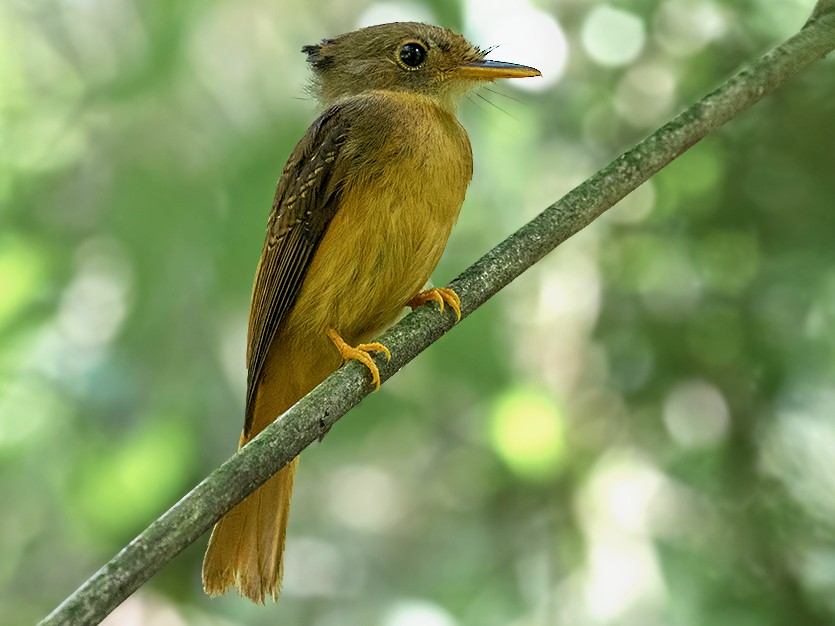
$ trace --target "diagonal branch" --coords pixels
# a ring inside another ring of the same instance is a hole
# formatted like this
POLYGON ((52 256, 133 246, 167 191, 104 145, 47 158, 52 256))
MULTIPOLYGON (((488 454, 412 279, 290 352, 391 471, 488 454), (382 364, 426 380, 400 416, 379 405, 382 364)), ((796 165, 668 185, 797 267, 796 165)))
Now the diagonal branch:
MULTIPOLYGON (((773 91, 804 68, 835 49, 835 0, 819 0, 811 18, 801 31, 753 63, 584 182, 477 261, 450 284, 461 297, 462 315, 468 315, 561 243, 587 225, 701 139, 773 91)), ((364 366, 353 361, 333 374, 211 474, 114 557, 42 621, 41 625, 96 625, 162 567, 209 529, 217 520, 322 435, 371 390, 364 366)), ((386 333, 380 340, 392 350, 392 361, 380 367, 384 382, 451 328, 453 315, 440 315, 431 307, 421 307, 386 333)))

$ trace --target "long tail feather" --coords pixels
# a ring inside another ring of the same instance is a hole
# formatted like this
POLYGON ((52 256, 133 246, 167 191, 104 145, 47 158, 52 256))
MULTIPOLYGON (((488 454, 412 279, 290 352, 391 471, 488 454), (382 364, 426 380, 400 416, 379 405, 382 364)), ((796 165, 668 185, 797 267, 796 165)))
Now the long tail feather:
POLYGON ((212 596, 221 595, 234 585, 243 596, 262 604, 269 594, 275 601, 279 594, 283 571, 283 554, 293 481, 298 462, 296 458, 223 517, 214 527, 203 563, 202 577, 205 591, 212 596))

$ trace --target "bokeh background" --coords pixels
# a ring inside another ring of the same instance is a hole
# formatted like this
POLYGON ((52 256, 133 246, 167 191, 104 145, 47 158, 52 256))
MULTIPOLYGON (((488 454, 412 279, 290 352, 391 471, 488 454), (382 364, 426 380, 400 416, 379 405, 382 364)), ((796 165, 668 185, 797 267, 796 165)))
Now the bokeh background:
MULTIPOLYGON (((691 151, 479 310, 367 400, 302 457, 290 523, 284 591, 280 603, 259 608, 234 596, 209 601, 200 589, 199 572, 206 537, 189 548, 108 618, 107 625, 274 624, 417 626, 641 625, 722 626, 832 624, 835 615, 835 100, 831 59, 815 66, 691 151)), ((242 422, 245 336, 249 294, 274 187, 285 158, 317 112, 305 89, 307 70, 300 46, 371 23, 418 18, 457 29, 482 46, 499 45, 492 58, 537 65, 544 78, 493 85, 464 102, 460 113, 475 148, 475 175, 461 219, 434 278, 440 285, 580 181, 750 60, 802 26, 813 0, 542 0, 401 2, 268 0, 3 0, 0 13, 0 622, 29 625, 46 613, 234 450, 242 422)))

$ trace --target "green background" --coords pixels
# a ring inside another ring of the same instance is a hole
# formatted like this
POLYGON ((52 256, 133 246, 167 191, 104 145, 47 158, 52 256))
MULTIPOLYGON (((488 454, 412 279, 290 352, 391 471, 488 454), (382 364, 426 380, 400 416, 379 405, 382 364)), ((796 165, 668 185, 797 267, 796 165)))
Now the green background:
MULTIPOLYGON (((496 297, 359 406, 301 459, 289 531, 284 592, 278 605, 255 606, 232 595, 210 601, 201 592, 199 570, 206 537, 187 549, 111 616, 107 624, 280 624, 416 626, 497 625, 797 625, 835 623, 835 92, 832 61, 819 63, 687 154, 496 297)), ((549 66, 538 91, 501 83, 463 103, 461 114, 475 152, 475 176, 460 220, 433 280, 441 285, 551 202, 750 60, 802 26, 813 0, 641 0, 604 4, 587 0, 373 3, 337 1, 6 0, 0 10, 0 622, 33 624, 234 450, 243 417, 245 328, 250 290, 275 183, 288 153, 317 113, 305 90, 307 68, 299 47, 355 28, 376 16, 422 17, 462 31, 480 45, 502 44, 492 58, 549 66), (560 40, 564 34, 568 57, 560 74, 560 40), (507 58, 516 42, 532 56, 507 58)))

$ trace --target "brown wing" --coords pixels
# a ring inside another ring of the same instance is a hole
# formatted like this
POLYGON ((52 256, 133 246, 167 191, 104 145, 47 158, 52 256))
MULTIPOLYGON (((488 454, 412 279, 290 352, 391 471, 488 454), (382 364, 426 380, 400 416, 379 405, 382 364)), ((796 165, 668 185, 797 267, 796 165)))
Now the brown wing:
POLYGON ((342 107, 336 106, 324 112, 308 130, 289 158, 280 178, 268 223, 266 238, 256 274, 250 311, 247 354, 247 390, 244 435, 248 436, 252 424, 256 389, 270 345, 297 296, 308 267, 327 227, 336 212, 347 160, 342 149, 347 137, 348 127, 342 107))

